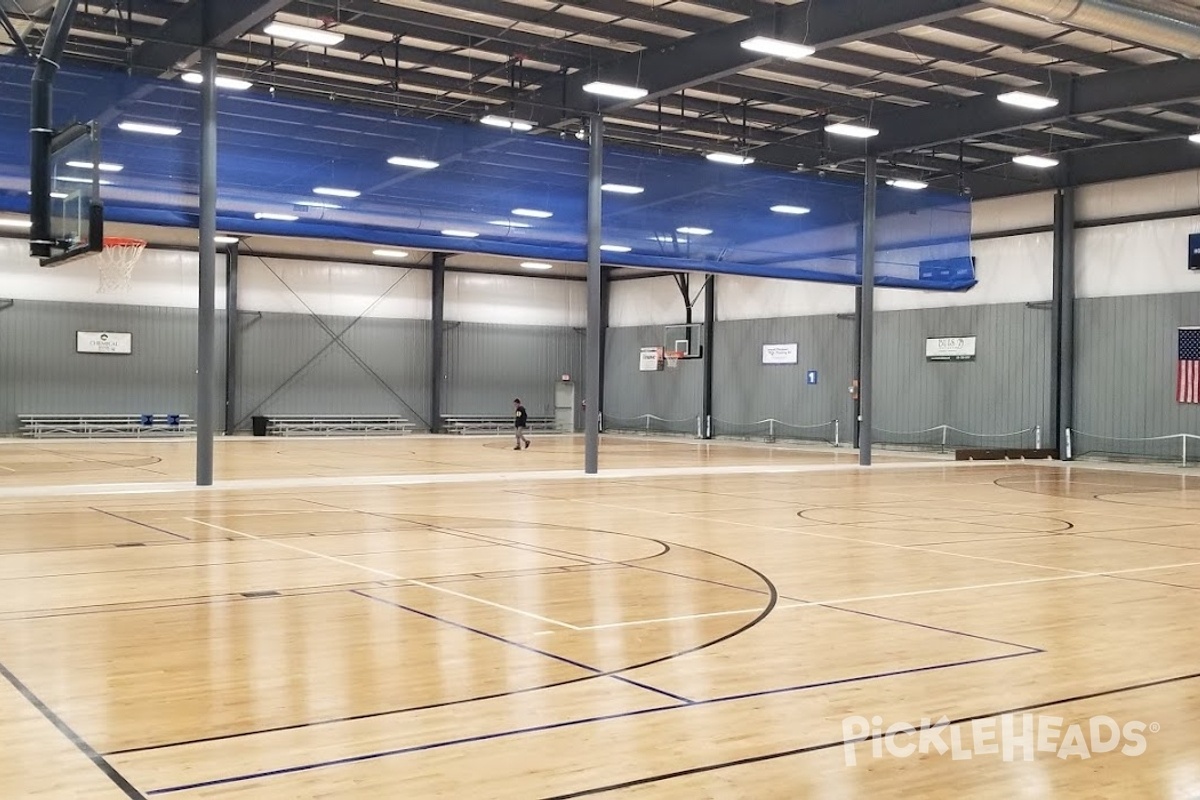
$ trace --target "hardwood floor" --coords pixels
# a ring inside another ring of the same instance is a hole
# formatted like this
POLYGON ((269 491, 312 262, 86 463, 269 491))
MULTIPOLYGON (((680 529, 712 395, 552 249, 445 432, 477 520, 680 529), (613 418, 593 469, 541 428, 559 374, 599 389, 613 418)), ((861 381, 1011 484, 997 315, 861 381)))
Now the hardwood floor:
POLYGON ((408 437, 384 440, 230 440, 217 442, 218 487, 190 488, 191 444, 184 442, 0 443, 0 771, 4 798, 559 798, 585 796, 680 798, 1023 797, 1197 798, 1200 787, 1200 479, 1180 470, 1130 471, 1050 464, 973 464, 886 454, 868 471, 848 451, 606 437, 598 477, 581 476, 581 440, 539 436, 529 451, 514 453, 508 439, 408 437))

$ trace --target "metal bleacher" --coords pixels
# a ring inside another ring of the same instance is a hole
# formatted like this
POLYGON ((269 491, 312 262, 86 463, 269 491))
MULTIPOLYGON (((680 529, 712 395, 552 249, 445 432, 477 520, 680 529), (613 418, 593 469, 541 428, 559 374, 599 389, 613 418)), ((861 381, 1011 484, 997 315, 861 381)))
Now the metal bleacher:
POLYGON ((270 435, 286 436, 339 435, 400 435, 412 432, 413 423, 405 417, 381 415, 273 415, 269 417, 267 430, 270 435))
MULTIPOLYGON (((451 414, 443 416, 443 431, 448 434, 492 434, 513 431, 513 417, 509 415, 481 415, 451 414)), ((556 431, 556 424, 554 418, 540 417, 529 417, 527 431, 556 431)))
POLYGON ((188 414, 84 414, 18 414, 22 435, 34 438, 139 438, 187 435, 195 433, 195 422, 188 414))

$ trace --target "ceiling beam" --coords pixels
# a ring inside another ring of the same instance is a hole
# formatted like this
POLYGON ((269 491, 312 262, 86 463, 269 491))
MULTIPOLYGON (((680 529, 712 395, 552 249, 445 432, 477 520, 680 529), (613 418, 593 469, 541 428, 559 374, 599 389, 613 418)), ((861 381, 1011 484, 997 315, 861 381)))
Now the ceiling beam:
MULTIPOLYGON (((739 47, 741 42, 757 35, 767 35, 820 47, 836 46, 982 8, 984 4, 968 0, 847 0, 838 4, 810 3, 773 7, 770 12, 683 39, 655 50, 629 54, 601 66, 597 71, 579 71, 542 90, 537 105, 558 105, 578 113, 608 111, 630 103, 600 102, 581 90, 585 84, 599 77, 612 82, 639 86, 649 91, 647 100, 722 78, 773 61, 739 47)), ((548 128, 559 119, 544 116, 539 122, 548 128)))
POLYGON ((234 2, 208 2, 204 0, 191 0, 162 25, 153 41, 144 42, 133 52, 132 61, 135 66, 159 73, 172 71, 178 66, 187 66, 195 61, 202 47, 223 47, 268 19, 288 5, 290 0, 238 0, 234 2))
POLYGON ((1056 75, 1048 88, 1061 101, 1057 107, 1041 111, 1019 109, 998 102, 994 96, 983 95, 946 106, 893 110, 876 116, 872 124, 883 132, 869 143, 875 153, 889 153, 992 135, 1040 123, 1064 122, 1076 116, 1102 115, 1134 108, 1177 104, 1200 99, 1200 61, 1178 60, 1070 79, 1056 75))

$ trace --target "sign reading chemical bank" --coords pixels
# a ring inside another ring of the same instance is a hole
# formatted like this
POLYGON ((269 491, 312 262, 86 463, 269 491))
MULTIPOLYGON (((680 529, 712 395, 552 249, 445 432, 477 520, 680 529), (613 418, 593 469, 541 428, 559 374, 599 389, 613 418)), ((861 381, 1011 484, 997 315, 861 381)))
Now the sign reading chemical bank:
POLYGON ((930 361, 974 361, 976 354, 976 336, 966 336, 964 337, 952 337, 930 338, 926 339, 926 358, 930 361))
POLYGON ((132 334, 121 332, 93 332, 77 331, 77 352, 93 354, 130 354, 132 350, 132 334))

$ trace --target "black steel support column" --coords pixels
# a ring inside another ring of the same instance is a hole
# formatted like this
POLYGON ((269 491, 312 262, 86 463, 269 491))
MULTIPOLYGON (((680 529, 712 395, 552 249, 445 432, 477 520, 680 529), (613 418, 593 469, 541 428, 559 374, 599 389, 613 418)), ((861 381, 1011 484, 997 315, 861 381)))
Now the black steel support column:
POLYGON ((442 420, 442 389, 444 381, 444 354, 445 332, 444 318, 445 304, 445 270, 448 257, 447 253, 435 252, 432 258, 432 301, 431 305, 429 425, 431 433, 441 433, 443 429, 442 420))
MULTIPOLYGON (((852 388, 853 423, 852 442, 857 445, 859 437, 861 409, 859 388, 861 384, 861 378, 862 368, 861 364, 862 330, 861 320, 862 314, 862 286, 855 286, 855 304, 854 317, 855 323, 853 383, 852 388)), ((860 275, 861 273, 861 253, 860 255, 860 275)))
POLYGON ((226 435, 234 434, 237 420, 236 413, 236 404, 238 393, 238 377, 240 346, 240 322, 238 312, 238 266, 239 252, 237 243, 228 244, 225 250, 226 264, 226 293, 225 316, 226 333, 225 374, 225 401, 224 428, 226 435))
POLYGON ((703 351, 703 439, 712 439, 713 391, 714 365, 713 361, 716 318, 716 304, 715 275, 709 274, 705 284, 705 319, 703 351))
POLYGON ((877 187, 876 182, 877 160, 873 155, 866 158, 866 168, 864 180, 864 209, 863 214, 861 302, 858 320, 860 328, 859 385, 858 441, 860 466, 870 466, 872 453, 872 416, 874 317, 875 251, 876 208, 877 187))
POLYGON ((217 143, 216 89, 217 59, 215 49, 204 49, 202 60, 202 114, 200 160, 199 223, 199 270, 198 309, 196 482, 198 486, 210 486, 213 482, 214 397, 215 349, 215 302, 217 143))
POLYGON ((31 82, 30 139, 31 144, 30 181, 30 253, 32 257, 45 258, 52 254, 50 179, 50 145, 54 134, 52 114, 52 88, 77 8, 77 0, 58 0, 45 35, 31 82))
POLYGON ((598 468, 599 425, 601 365, 603 359, 601 330, 604 324, 602 302, 601 232, 604 121, 601 115, 595 114, 589 118, 589 172, 587 206, 588 211, 587 228, 587 327, 585 347, 585 400, 588 411, 584 421, 585 445, 585 474, 597 474, 598 468))
POLYGON ((612 284, 609 269, 602 266, 601 273, 601 282, 600 317, 601 321, 600 336, 600 370, 598 395, 599 403, 597 408, 591 409, 590 405, 585 405, 584 414, 585 418, 588 413, 595 414, 601 422, 604 409, 605 384, 606 374, 605 364, 607 351, 607 333, 609 325, 609 315, 611 291, 612 284))
POLYGON ((1073 456, 1067 431, 1073 428, 1075 323, 1074 312, 1076 295, 1075 278, 1075 189, 1068 188, 1057 190, 1054 199, 1054 239, 1052 317, 1052 346, 1051 357, 1054 392, 1054 433, 1053 446, 1058 449, 1061 459, 1070 460, 1073 456))

